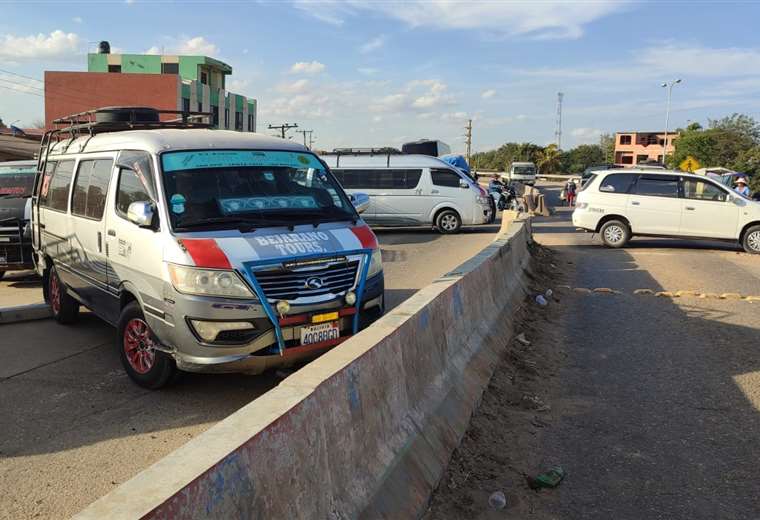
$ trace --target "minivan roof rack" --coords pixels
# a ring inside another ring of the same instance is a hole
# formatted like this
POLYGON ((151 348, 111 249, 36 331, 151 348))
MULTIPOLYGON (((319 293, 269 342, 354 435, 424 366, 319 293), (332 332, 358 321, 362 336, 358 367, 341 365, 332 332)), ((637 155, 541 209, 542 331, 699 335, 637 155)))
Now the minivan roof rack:
POLYGON ((38 174, 49 155, 51 144, 66 138, 73 140, 78 137, 85 136, 91 138, 97 134, 131 130, 164 129, 172 128, 186 129, 209 128, 213 126, 210 122, 202 122, 203 117, 210 121, 212 113, 169 110, 161 110, 150 107, 104 107, 65 116, 52 121, 54 128, 46 131, 41 141, 38 157, 38 174), (179 116, 169 120, 161 121, 161 114, 168 114, 179 116))
POLYGON ((381 147, 379 148, 335 148, 332 153, 336 155, 336 168, 339 167, 341 156, 355 155, 367 155, 371 156, 378 155, 385 155, 387 159, 387 166, 390 166, 390 155, 403 155, 403 152, 393 147, 381 147))

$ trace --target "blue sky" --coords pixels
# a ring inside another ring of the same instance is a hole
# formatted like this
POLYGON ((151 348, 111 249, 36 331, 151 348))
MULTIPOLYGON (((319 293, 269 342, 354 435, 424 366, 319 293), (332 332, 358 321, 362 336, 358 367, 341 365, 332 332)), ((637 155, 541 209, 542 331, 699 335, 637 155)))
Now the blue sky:
POLYGON ((267 123, 296 122, 304 129, 314 129, 318 147, 398 145, 401 141, 425 137, 442 139, 462 151, 465 119, 474 119, 474 150, 487 150, 507 141, 553 142, 556 92, 564 91, 563 148, 598 140, 599 133, 623 130, 657 130, 664 127, 665 91, 659 84, 679 77, 684 81, 673 90, 672 127, 738 112, 748 113, 760 119, 760 28, 760 4, 749 2, 534 1, 530 2, 414 0, 254 1, 151 1, 147 0, 27 2, 0 2, 0 116, 6 123, 19 119, 23 125, 43 117, 43 99, 39 94, 44 70, 86 70, 86 53, 100 40, 108 40, 115 49, 134 54, 163 48, 167 53, 209 54, 233 66, 230 89, 259 100, 259 131, 266 131, 267 123))

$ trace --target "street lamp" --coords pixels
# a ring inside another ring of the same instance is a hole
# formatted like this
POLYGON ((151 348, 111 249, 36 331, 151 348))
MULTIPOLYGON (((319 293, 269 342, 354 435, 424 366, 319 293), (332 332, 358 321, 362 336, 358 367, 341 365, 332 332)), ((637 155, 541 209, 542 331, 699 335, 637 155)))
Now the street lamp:
POLYGON ((667 140, 668 136, 669 114, 670 110, 672 89, 677 84, 681 83, 682 80, 680 78, 668 83, 666 82, 661 84, 661 87, 668 89, 667 96, 666 113, 665 128, 665 132, 663 144, 663 156, 662 161, 664 166, 666 160, 667 140))

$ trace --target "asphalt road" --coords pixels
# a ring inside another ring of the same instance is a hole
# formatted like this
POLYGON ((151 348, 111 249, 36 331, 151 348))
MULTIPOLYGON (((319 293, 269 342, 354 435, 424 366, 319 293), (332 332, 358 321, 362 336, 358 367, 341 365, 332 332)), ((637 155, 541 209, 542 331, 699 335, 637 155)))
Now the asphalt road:
MULTIPOLYGON (((623 250, 604 249, 591 235, 575 232, 569 221, 569 212, 561 209, 555 217, 538 219, 533 226, 536 240, 557 250, 569 267, 570 286, 584 288, 609 288, 621 291, 620 295, 575 293, 562 299, 562 334, 567 361, 557 380, 559 389, 551 401, 552 410, 535 460, 537 468, 561 464, 569 475, 557 489, 530 495, 534 519, 760 519, 757 466, 760 455, 760 370, 758 310, 760 303, 729 299, 633 295, 634 289, 760 295, 760 257, 744 254, 734 244, 657 239, 635 239, 623 250)), ((558 186, 549 187, 550 202, 557 203, 558 186)))
MULTIPOLYGON (((65 328, 50 320, 4 325, 0 331, 0 484, 0 519, 68 517, 277 384, 279 377, 270 373, 259 376, 187 374, 178 384, 158 392, 145 391, 130 382, 121 367, 116 350, 114 330, 93 316, 85 313, 77 325, 65 328)), ((386 280, 386 305, 392 308, 441 275, 445 274, 489 244, 498 230, 498 224, 466 229, 460 235, 444 236, 427 229, 399 231, 379 230, 378 235, 383 255, 386 280)), ((41 301, 41 289, 34 279, 15 273, 0 283, 0 306, 41 301)))

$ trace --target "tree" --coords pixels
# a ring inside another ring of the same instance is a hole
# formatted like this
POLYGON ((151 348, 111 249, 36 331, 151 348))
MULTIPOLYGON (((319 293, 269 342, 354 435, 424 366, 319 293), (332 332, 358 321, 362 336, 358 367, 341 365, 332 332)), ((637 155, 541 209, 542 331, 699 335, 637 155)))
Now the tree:
POLYGON ((537 161, 540 173, 547 175, 549 175, 557 173, 561 164, 561 154, 556 144, 550 144, 545 147, 538 157, 538 161, 537 161))
POLYGON ((561 171, 567 173, 575 174, 582 173, 587 167, 606 163, 606 158, 602 146, 596 145, 583 144, 576 147, 561 154, 561 171))
POLYGON ((601 134, 599 145, 602 150, 604 157, 604 163, 609 164, 615 163, 614 162, 615 136, 612 134, 601 134))

